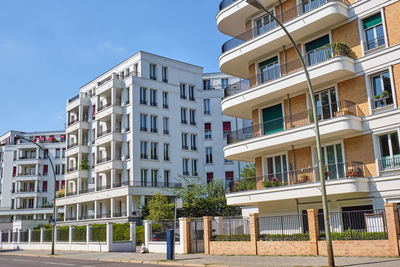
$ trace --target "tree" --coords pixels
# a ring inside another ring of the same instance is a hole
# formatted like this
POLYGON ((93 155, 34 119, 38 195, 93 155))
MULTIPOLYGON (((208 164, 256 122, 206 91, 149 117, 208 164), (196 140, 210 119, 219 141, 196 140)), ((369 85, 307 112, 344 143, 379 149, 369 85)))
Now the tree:
POLYGON ((167 197, 164 195, 160 193, 156 193, 152 198, 149 203, 148 207, 149 209, 149 214, 146 219, 152 220, 153 222, 157 222, 165 220, 173 220, 174 218, 174 204, 170 203, 167 197))
POLYGON ((241 171, 240 177, 243 178, 249 178, 256 177, 256 173, 255 164, 253 163, 248 164, 245 168, 244 167, 241 171))

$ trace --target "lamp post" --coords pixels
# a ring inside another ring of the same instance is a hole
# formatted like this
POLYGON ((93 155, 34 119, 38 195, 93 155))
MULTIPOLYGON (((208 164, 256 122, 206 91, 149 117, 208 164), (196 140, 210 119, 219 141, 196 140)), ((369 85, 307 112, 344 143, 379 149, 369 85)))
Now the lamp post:
POLYGON ((52 225, 52 240, 51 251, 51 255, 54 255, 55 245, 55 237, 56 217, 56 179, 54 166, 50 156, 46 150, 41 146, 37 143, 30 140, 22 136, 18 135, 14 136, 19 139, 21 139, 31 143, 35 145, 41 150, 42 150, 49 160, 52 168, 54 180, 53 197, 54 198, 53 203, 53 217, 51 225, 52 225))
POLYGON ((273 13, 266 9, 262 3, 258 0, 246 0, 246 2, 256 8, 265 12, 276 21, 283 30, 290 40, 292 44, 295 49, 300 60, 305 73, 306 78, 308 86, 314 121, 314 126, 316 141, 317 155, 318 167, 318 171, 320 179, 322 200, 324 222, 326 237, 328 260, 329 266, 335 266, 334 261, 333 251, 329 219, 328 204, 327 199, 325 182, 325 178, 323 174, 323 169, 321 157, 321 148, 319 127, 318 118, 317 107, 315 101, 312 85, 306 65, 300 51, 291 35, 279 19, 276 18, 273 13))

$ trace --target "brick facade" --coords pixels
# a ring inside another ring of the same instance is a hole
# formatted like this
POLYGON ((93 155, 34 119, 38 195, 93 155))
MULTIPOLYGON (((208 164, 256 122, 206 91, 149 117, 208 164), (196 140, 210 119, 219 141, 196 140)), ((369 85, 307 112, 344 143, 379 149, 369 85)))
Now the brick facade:
POLYGON ((354 20, 350 22, 332 30, 331 33, 332 38, 332 42, 337 42, 345 44, 353 51, 354 55, 358 58, 362 56, 362 51, 360 41, 359 28, 358 24, 358 20, 354 20))
POLYGON ((337 87, 338 91, 338 96, 339 100, 343 101, 345 100, 353 102, 358 105, 359 109, 361 110, 362 114, 357 114, 362 116, 365 115, 370 115, 370 110, 368 100, 366 85, 365 77, 362 75, 357 77, 337 83, 337 87))
MULTIPOLYGON (((303 112, 307 110, 307 107, 306 94, 301 94, 303 95, 296 96, 289 99, 289 101, 286 98, 284 101, 284 108, 285 116, 289 116, 289 114, 293 115, 299 113, 303 112), (289 111, 289 107, 288 102, 290 101, 290 112, 289 111)), ((295 127, 302 126, 302 121, 300 120, 296 120, 298 121, 292 121, 292 123, 288 122, 290 121, 285 121, 285 129, 291 129, 293 124, 295 127)))
POLYGON ((257 157, 256 159, 255 157, 255 166, 257 179, 256 181, 256 185, 257 189, 261 189, 265 187, 263 186, 262 181, 263 183, 262 174, 262 159, 261 157, 257 157))
POLYGON ((344 147, 345 157, 347 162, 356 161, 362 162, 365 164, 366 170, 364 170, 364 175, 367 177, 371 175, 374 176, 377 174, 374 153, 372 138, 372 134, 367 134, 344 139, 344 147))
POLYGON ((395 101, 397 100, 397 105, 399 105, 400 103, 400 64, 396 64, 392 66, 393 76, 394 81, 393 81, 395 89, 394 87, 395 92, 396 90, 396 95, 397 99, 395 101))
POLYGON ((398 0, 397 2, 387 6, 384 9, 384 13, 386 25, 387 34, 389 45, 389 46, 393 46, 400 43, 400 28, 398 23, 398 19, 400 12, 400 3, 398 0))

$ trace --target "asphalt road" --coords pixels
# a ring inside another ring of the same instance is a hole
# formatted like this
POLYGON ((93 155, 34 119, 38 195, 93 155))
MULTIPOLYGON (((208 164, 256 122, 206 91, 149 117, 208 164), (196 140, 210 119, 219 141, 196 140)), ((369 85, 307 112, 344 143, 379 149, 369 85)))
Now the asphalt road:
MULTIPOLYGON (((56 258, 38 257, 11 256, 8 255, 0 255, 0 267, 27 267, 25 266, 34 267, 88 267, 120 267, 124 266, 139 267, 160 267, 160 265, 150 265, 144 264, 124 263, 105 262, 97 261, 77 260, 56 258)), ((173 265, 169 266, 173 267, 173 265)))

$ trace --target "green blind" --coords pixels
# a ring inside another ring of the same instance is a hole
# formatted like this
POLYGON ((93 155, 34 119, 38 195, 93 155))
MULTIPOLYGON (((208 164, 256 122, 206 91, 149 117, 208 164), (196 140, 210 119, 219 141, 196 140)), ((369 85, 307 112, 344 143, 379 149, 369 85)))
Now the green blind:
POLYGON ((323 36, 310 42, 306 43, 305 48, 306 46, 306 52, 309 52, 313 50, 317 49, 330 43, 329 36, 330 35, 326 35, 324 36, 323 36))
POLYGON ((261 68, 265 66, 269 65, 275 62, 278 62, 278 57, 276 56, 274 57, 273 57, 267 60, 260 63, 259 64, 259 68, 261 68))
POLYGON ((284 130, 283 129, 283 124, 282 105, 280 104, 266 108, 262 110, 263 118, 263 124, 264 134, 268 134, 280 131, 284 130))
POLYGON ((363 24, 365 30, 366 29, 376 25, 382 23, 382 21, 381 14, 379 13, 376 14, 367 18, 363 20, 363 24))

